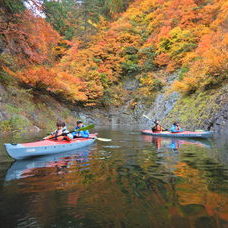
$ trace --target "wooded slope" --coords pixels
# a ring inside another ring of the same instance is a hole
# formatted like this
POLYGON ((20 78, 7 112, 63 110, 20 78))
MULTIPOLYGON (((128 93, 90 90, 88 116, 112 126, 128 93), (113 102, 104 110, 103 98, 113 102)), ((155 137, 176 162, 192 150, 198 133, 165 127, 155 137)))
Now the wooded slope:
MULTIPOLYGON (((127 91, 123 88, 122 83, 125 78, 137 79, 141 85, 137 92, 137 96, 148 96, 161 89, 166 83, 165 77, 170 73, 177 72, 179 78, 172 84, 172 90, 187 94, 193 93, 199 90, 207 90, 226 82, 228 73, 228 2, 223 0, 135 0, 129 6, 125 12, 121 14, 118 10, 111 14, 112 19, 111 23, 101 12, 94 17, 86 18, 86 23, 90 24, 92 30, 85 35, 75 33, 71 40, 67 40, 65 34, 55 30, 53 26, 57 29, 48 17, 42 19, 27 9, 21 9, 22 12, 8 12, 7 8, 1 8, 0 14, 1 24, 1 30, 0 41, 5 48, 0 57, 1 61, 0 65, 4 81, 10 75, 18 79, 23 84, 30 87, 34 90, 45 90, 62 97, 73 102, 81 102, 86 105, 116 105, 121 104, 121 98, 127 91)), ((63 21, 72 20, 72 14, 63 21)), ((77 28, 77 23, 69 24, 77 28)))

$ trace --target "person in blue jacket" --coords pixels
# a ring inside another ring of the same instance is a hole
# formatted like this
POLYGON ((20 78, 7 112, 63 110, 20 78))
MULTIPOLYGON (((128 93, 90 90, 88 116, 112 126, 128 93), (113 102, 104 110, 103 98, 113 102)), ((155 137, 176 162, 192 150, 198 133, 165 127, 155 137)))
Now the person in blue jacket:
MULTIPOLYGON (((74 132, 71 134, 75 137, 73 138, 79 138, 77 137, 84 138, 88 138, 89 136, 89 132, 88 130, 85 130, 81 131, 74 132)), ((76 125, 75 130, 77 130, 83 127, 85 127, 83 124, 83 122, 79 120, 80 121, 77 121, 76 125)))
POLYGON ((181 129, 178 122, 174 122, 171 128, 170 129, 171 132, 174 133, 183 132, 183 129, 181 129))

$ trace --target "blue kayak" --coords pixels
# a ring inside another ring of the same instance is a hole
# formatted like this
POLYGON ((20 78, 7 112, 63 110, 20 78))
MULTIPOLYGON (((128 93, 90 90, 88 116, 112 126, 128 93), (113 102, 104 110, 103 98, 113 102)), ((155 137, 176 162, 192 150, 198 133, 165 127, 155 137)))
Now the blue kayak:
POLYGON ((4 144, 7 152, 10 156, 16 160, 26 159, 27 158, 37 156, 49 155, 51 154, 64 152, 82 148, 83 147, 90 145, 96 140, 96 135, 90 135, 90 138, 77 138, 70 141, 60 140, 43 140, 35 142, 26 143, 18 144, 4 144))

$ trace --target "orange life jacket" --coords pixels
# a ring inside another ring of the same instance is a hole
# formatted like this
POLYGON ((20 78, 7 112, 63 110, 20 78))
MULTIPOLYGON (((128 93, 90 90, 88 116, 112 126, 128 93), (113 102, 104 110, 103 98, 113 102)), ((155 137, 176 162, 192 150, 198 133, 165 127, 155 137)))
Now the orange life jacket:
POLYGON ((152 129, 152 131, 155 131, 153 132, 158 131, 162 131, 164 129, 158 124, 156 124, 152 129))

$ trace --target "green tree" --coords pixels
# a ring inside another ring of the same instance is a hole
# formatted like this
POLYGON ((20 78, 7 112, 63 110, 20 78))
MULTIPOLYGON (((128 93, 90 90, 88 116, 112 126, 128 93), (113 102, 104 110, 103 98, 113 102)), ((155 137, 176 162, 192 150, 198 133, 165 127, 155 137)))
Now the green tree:
POLYGON ((125 10, 128 4, 132 0, 63 0, 59 1, 49 0, 44 0, 43 3, 44 14, 46 15, 46 19, 61 35, 70 40, 76 36, 83 40, 86 40, 88 35, 92 34, 97 31, 96 24, 98 24, 101 16, 109 20, 111 20, 115 14, 125 10))
POLYGON ((59 35, 65 36, 66 39, 71 39, 74 35, 74 30, 77 26, 76 22, 79 20, 78 15, 78 8, 77 3, 73 0, 68 0, 56 1, 44 0, 43 3, 43 7, 44 13, 46 16, 46 20, 61 34, 59 35))
POLYGON ((0 9, 4 10, 4 12, 6 12, 8 14, 20 13, 21 12, 25 9, 24 0, 0 0, 0 9))

